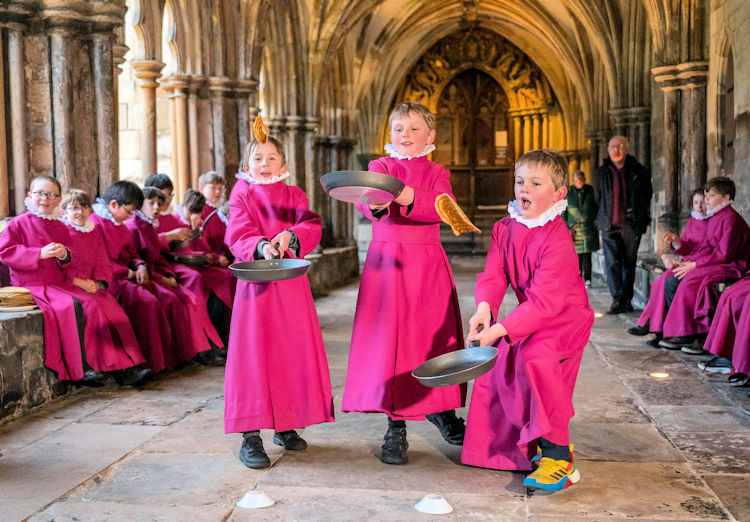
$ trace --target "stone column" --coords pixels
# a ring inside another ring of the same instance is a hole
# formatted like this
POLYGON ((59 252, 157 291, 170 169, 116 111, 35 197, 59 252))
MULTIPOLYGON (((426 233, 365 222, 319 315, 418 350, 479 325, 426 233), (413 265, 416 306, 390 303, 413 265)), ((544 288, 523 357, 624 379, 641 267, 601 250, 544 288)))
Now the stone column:
MULTIPOLYGON (((331 219, 331 199, 322 189, 316 192, 316 199, 314 203, 314 211, 321 216, 323 231, 321 242, 321 246, 324 248, 332 246, 334 242, 333 231, 331 219)), ((333 144, 328 136, 317 136, 314 141, 318 178, 324 174, 331 171, 331 160, 333 144)))
POLYGON ((114 58, 113 53, 113 33, 108 33, 93 35, 93 53, 94 87, 96 103, 97 143, 97 158, 99 171, 98 182, 98 193, 101 193, 118 178, 118 157, 117 128, 115 88, 116 83, 114 58))
POLYGON ((706 85, 704 77, 704 82, 697 85, 686 86, 681 92, 682 110, 681 128, 684 132, 682 141, 684 144, 681 168, 682 179, 686 181, 685 194, 689 194, 692 190, 705 185, 707 172, 706 153, 706 85))
POLYGON ((199 127, 199 93, 206 84, 206 77, 202 76, 191 76, 188 87, 187 110, 189 173, 190 184, 194 188, 198 188, 198 180, 201 173, 199 161, 200 154, 199 127))
POLYGON ((549 129, 549 114, 546 110, 542 114, 542 148, 550 148, 549 129))
MULTIPOLYGON (((353 229, 353 223, 354 219, 353 212, 353 205, 338 201, 338 222, 339 226, 338 245, 343 246, 354 244, 353 229)), ((351 155, 356 144, 357 140, 353 138, 341 137, 336 145, 337 153, 337 170, 346 170, 351 169, 351 155)))
MULTIPOLYGON (((5 101, 5 96, 0 94, 0 218, 8 216, 10 212, 9 189, 9 178, 7 150, 7 145, 5 101)), ((4 54, 4 47, 1 26, 0 29, 0 85, 5 85, 5 76, 4 69, 5 65, 4 54)))
POLYGON ((306 117, 302 116, 291 115, 285 117, 287 133, 287 138, 285 143, 287 152, 287 164, 288 168, 292 174, 293 184, 298 186, 304 190, 308 186, 307 179, 305 152, 306 117))
POLYGON ((523 137, 522 132, 522 118, 518 115, 513 115, 512 118, 513 122, 514 136, 514 153, 513 162, 517 161, 519 157, 523 154, 522 149, 522 141, 523 137))
POLYGON ((523 142, 522 155, 530 150, 531 150, 533 141, 532 140, 532 129, 531 116, 527 114, 523 116, 523 142))
POLYGON ((606 130, 596 130, 594 131, 589 131, 585 133, 585 137, 590 143, 591 164, 592 176, 594 170, 600 165, 607 154, 606 151, 610 132, 606 130))
POLYGON ((156 92, 158 85, 157 81, 165 64, 157 61, 139 61, 132 64, 135 77, 139 80, 139 85, 141 89, 142 107, 142 127, 141 132, 142 152, 142 171, 144 178, 157 172, 156 92))
POLYGON ((314 133, 318 127, 319 123, 319 119, 312 117, 306 117, 304 124, 304 139, 305 161, 305 170, 307 174, 305 190, 307 194, 309 203, 312 209, 318 199, 318 194, 323 191, 320 182, 320 176, 325 173, 316 172, 314 148, 314 133))
POLYGON ((70 58, 70 51, 72 34, 70 29, 63 27, 53 27, 50 32, 50 54, 52 94, 51 98, 52 104, 54 165, 54 175, 64 187, 72 187, 79 186, 76 180, 76 166, 73 115, 73 89, 71 73, 73 69, 70 58))
POLYGON ((239 167, 239 151, 237 125, 237 115, 235 101, 231 95, 232 82, 229 78, 221 77, 211 77, 209 81, 209 92, 211 97, 215 170, 224 175, 227 180, 229 190, 233 186, 235 178, 234 176, 239 167))
POLYGON ((537 150, 541 148, 541 116, 538 112, 530 116, 532 125, 532 150, 537 150))
POLYGON ((118 104, 119 96, 119 76, 122 72, 121 65, 126 62, 124 57, 129 49, 126 45, 116 42, 113 46, 113 92, 114 114, 114 121, 115 133, 113 137, 113 146, 117 153, 116 168, 114 181, 119 180, 119 108, 118 104))
POLYGON ((257 89, 257 81, 251 80, 240 80, 235 82, 235 88, 238 119, 238 143, 240 148, 239 153, 241 154, 246 144, 253 138, 252 133, 252 126, 254 119, 250 117, 250 98, 257 89))

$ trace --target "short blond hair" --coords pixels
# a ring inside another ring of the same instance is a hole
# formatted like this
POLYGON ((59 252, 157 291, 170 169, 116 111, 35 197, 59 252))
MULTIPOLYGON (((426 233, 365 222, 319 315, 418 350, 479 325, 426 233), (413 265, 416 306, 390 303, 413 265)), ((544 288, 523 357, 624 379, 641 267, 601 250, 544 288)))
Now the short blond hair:
POLYGON ((538 150, 533 150, 526 153, 519 158, 515 165, 515 170, 523 166, 530 168, 534 167, 548 169, 551 178, 556 189, 563 187, 567 187, 568 181, 568 164, 566 158, 558 152, 552 149, 542 149, 538 150))
MULTIPOLYGON (((245 146, 241 167, 246 165, 249 166, 251 156, 255 150, 260 144, 257 140, 253 140, 245 146)), ((282 161, 282 165, 286 165, 285 149, 283 144, 276 138, 272 136, 268 136, 267 143, 271 143, 276 149, 282 161)))
POLYGON ((394 120, 399 117, 408 116, 410 113, 414 113, 423 119, 427 125, 429 130, 431 131, 435 129, 435 115, 424 105, 417 102, 404 102, 397 105, 392 111, 389 117, 389 126, 392 126, 394 120))
POLYGON ((88 194, 82 190, 76 189, 69 189, 64 192, 60 205, 65 210, 70 203, 78 203, 79 206, 85 208, 91 208, 91 200, 88 194))

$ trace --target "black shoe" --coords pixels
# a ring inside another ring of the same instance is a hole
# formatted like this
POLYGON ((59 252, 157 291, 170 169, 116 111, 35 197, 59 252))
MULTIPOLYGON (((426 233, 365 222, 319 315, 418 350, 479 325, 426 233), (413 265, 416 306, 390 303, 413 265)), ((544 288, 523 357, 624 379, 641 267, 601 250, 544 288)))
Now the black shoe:
POLYGON ((630 302, 625 302, 627 303, 624 303, 625 312, 632 312, 635 310, 630 302))
POLYGON ((152 370, 141 365, 137 365, 120 371, 115 374, 115 379, 119 386, 136 386, 144 384, 148 381, 153 374, 152 370))
POLYGON ((295 451, 307 449, 307 444, 305 440, 300 437, 293 429, 288 431, 278 432, 274 434, 273 442, 287 450, 291 450, 295 451))
POLYGON ((270 466, 270 460, 263 447, 262 439, 258 435, 244 438, 239 454, 239 460, 248 467, 254 469, 263 469, 270 466))
POLYGON ((606 313, 610 315, 620 314, 625 312, 627 311, 625 305, 623 304, 618 301, 613 301, 606 313))
POLYGON ((193 360, 198 363, 205 366, 216 367, 225 366, 226 362, 226 359, 222 358, 219 354, 214 351, 214 349, 210 349, 199 353, 194 356, 193 360))
POLYGON ((628 334, 636 336, 644 336, 648 334, 649 330, 648 326, 640 326, 636 325, 636 326, 629 328, 627 331, 628 334))
POLYGON ((406 427, 389 427, 385 436, 380 459, 383 463, 395 465, 402 465, 408 462, 406 452, 408 448, 408 443, 406 439, 406 427))
POLYGON ((659 342, 659 346, 663 347, 670 350, 680 350, 683 346, 687 346, 692 345, 695 339, 693 336, 681 336, 679 337, 674 337, 663 339, 659 342))
POLYGON ((82 379, 78 382, 86 386, 95 387, 100 387, 105 386, 106 382, 106 375, 102 372, 91 369, 84 370, 84 375, 82 379))
POLYGON ((221 357, 226 360, 228 356, 228 349, 226 348, 216 348, 215 350, 217 354, 221 357))
POLYGON ((663 337, 661 333, 657 333, 654 338, 646 342, 647 345, 656 348, 660 348, 660 347, 659 343, 662 341, 663 337))
POLYGON ((426 415, 426 419, 437 427, 445 441, 453 445, 463 445, 465 430, 465 420, 457 417, 454 410, 449 410, 443 412, 426 415))

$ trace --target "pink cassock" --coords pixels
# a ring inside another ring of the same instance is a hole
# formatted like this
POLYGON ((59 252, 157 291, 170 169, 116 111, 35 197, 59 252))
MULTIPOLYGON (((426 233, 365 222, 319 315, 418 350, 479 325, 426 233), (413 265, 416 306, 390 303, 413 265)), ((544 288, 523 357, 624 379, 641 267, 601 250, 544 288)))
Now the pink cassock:
MULTIPOLYGON (((648 323, 650 332, 662 332, 664 320, 667 312, 666 301, 664 295, 664 286, 667 279, 673 275, 672 271, 668 269, 655 280, 651 287, 649 299, 638 321, 638 326, 644 326, 648 323)), ((683 260, 688 261, 692 260, 692 254, 701 242, 705 234, 707 219, 701 219, 689 218, 680 239, 680 248, 671 251, 676 254, 682 256, 683 260)))
POLYGON ((431 388, 423 386, 411 374, 412 370, 429 359, 459 349, 463 344, 461 320, 455 284, 447 257, 440 242, 439 217, 434 206, 435 198, 442 193, 452 194, 448 170, 424 157, 402 160, 384 157, 370 163, 369 170, 394 176, 414 188, 415 195, 412 210, 394 203, 380 219, 374 218, 368 206, 357 206, 358 210, 373 221, 373 238, 369 247, 360 285, 354 322, 347 376, 342 407, 342 411, 383 412, 393 419, 424 420, 424 415, 462 407, 465 400, 466 385, 431 388))
MULTIPOLYGON (((254 282, 238 280, 231 325, 225 384, 225 433, 242 432, 268 428, 285 431, 334 420, 331 385, 323 339, 308 280, 306 275, 293 279, 271 282, 254 282)), ((300 188, 282 183, 260 185, 241 180, 235 186, 230 197, 231 211, 226 240, 237 262, 252 261, 259 242, 264 238, 270 240, 286 229, 293 231, 300 243, 300 258, 311 252, 319 243, 321 235, 321 218, 309 210, 306 196, 300 188)), ((295 257, 291 249, 286 252, 291 257, 295 257)))
POLYGON ((663 333, 665 337, 686 336, 708 332, 719 296, 715 287, 717 282, 727 279, 739 279, 745 271, 750 257, 750 230, 746 222, 731 206, 727 206, 708 219, 704 239, 691 255, 697 265, 681 280, 672 303, 665 317, 663 333))
POLYGON ((161 254, 161 245, 155 226, 138 212, 125 223, 133 235, 138 255, 148 264, 154 284, 153 288, 158 292, 160 301, 168 303, 167 308, 171 313, 170 324, 173 335, 182 335, 182 343, 172 345, 178 350, 175 354, 180 362, 189 360, 198 353, 210 349, 209 338, 216 346, 223 347, 223 343, 209 319, 204 300, 181 284, 174 288, 165 287, 161 282, 164 278, 175 275, 170 264, 161 254))
POLYGON ((98 303, 85 292, 66 280, 66 273, 72 263, 62 265, 55 259, 39 260, 41 248, 52 242, 61 243, 71 250, 71 239, 66 225, 60 220, 42 218, 28 212, 11 220, 0 237, 0 261, 10 268, 11 281, 13 285, 28 288, 44 315, 45 365, 56 373, 59 380, 79 380, 83 378, 82 353, 74 306, 74 299, 78 300, 83 308, 85 325, 83 333, 87 362, 93 369, 100 371, 112 371, 127 368, 144 361, 137 349, 131 355, 120 345, 114 345, 111 334, 111 324, 104 313, 98 309, 98 303))
POLYGON ((745 277, 725 290, 720 297, 704 348, 714 354, 731 360, 735 371, 750 375, 750 277, 745 277))
MULTIPOLYGON (((235 279, 228 268, 222 268, 217 266, 195 267, 190 267, 176 263, 171 263, 171 269, 177 276, 178 281, 207 301, 211 290, 231 311, 233 302, 235 289, 235 279)), ((178 228, 191 228, 175 215, 171 214, 159 215, 157 230, 162 248, 162 253, 169 252, 169 248, 164 238, 165 233, 178 228)), ((175 254, 195 255, 212 254, 210 247, 201 236, 192 240, 186 245, 177 250, 175 254)))
POLYGON ((108 217, 92 214, 89 220, 95 223, 105 238, 105 246, 109 259, 113 277, 109 290, 118 301, 129 317, 139 344, 146 359, 147 366, 156 372, 175 366, 178 362, 172 347, 173 339, 168 317, 158 297, 148 290, 154 285, 140 285, 128 279, 129 271, 133 271, 146 262, 138 257, 131 232, 124 224, 117 224, 108 217))
POLYGON ((201 216, 203 223, 203 237, 208 244, 211 252, 217 255, 225 255, 231 262, 233 257, 228 247, 224 241, 228 219, 226 215, 220 211, 214 212, 217 209, 207 202, 201 216))
POLYGON ((493 318, 497 318, 500 306, 509 285, 514 290, 519 302, 515 310, 499 321, 509 333, 499 341, 497 362, 493 370, 477 379, 473 388, 461 462, 469 465, 504 470, 531 470, 530 458, 536 451, 536 440, 541 437, 559 445, 567 445, 569 441, 569 422, 574 414, 572 399, 574 387, 584 347, 588 341, 594 320, 583 281, 579 276, 578 260, 568 228, 559 216, 542 226, 531 228, 509 217, 496 223, 484 272, 479 274, 474 296, 477 303, 486 302, 490 304, 493 318))

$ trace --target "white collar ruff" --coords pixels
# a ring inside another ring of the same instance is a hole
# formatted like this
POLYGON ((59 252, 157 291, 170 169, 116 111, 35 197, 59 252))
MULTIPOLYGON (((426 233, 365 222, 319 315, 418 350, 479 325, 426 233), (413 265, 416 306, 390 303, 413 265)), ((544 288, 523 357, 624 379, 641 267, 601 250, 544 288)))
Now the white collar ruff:
POLYGON ((390 143, 387 143, 384 148, 391 158, 404 160, 403 159, 408 160, 425 156, 427 155, 436 149, 435 144, 430 144, 426 145, 424 149, 421 153, 411 156, 401 154, 397 152, 394 145, 390 143))
POLYGON ((711 217, 707 214, 705 215, 699 214, 697 211, 693 210, 691 212, 691 217, 697 220, 705 220, 711 217))
POLYGON ((87 220, 84 226, 77 225, 67 220, 68 219, 61 218, 61 221, 70 227, 80 232, 85 233, 89 233, 94 230, 95 226, 95 222, 87 220))
POLYGON ((104 219, 110 220, 114 225, 119 226, 123 223, 118 223, 111 214, 104 201, 102 198, 97 198, 96 203, 93 204, 92 207, 93 212, 104 219))
POLYGON ((278 176, 273 177, 267 180, 257 180, 243 171, 241 171, 236 174, 237 179, 241 179, 251 184, 262 185, 267 185, 274 184, 283 180, 289 177, 290 173, 288 171, 278 176))
POLYGON ((733 200, 729 200, 721 204, 714 209, 710 210, 706 210, 707 217, 711 217, 724 208, 733 204, 733 200))
POLYGON ((141 210, 137 210, 136 215, 141 219, 147 222, 153 226, 155 228, 159 226, 159 222, 157 218, 152 219, 147 217, 141 210))
POLYGON ((528 219, 523 217, 518 209, 518 205, 516 200, 512 201, 508 203, 508 209, 510 217, 529 228, 534 228, 543 226, 561 214, 566 208, 568 204, 567 199, 563 199, 553 204, 554 205, 534 219, 528 219))
POLYGON ((56 220, 60 219, 61 212, 58 206, 54 208, 51 214, 47 215, 42 213, 33 206, 29 197, 24 198, 24 203, 28 212, 36 217, 43 219, 50 220, 56 220))

